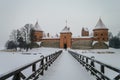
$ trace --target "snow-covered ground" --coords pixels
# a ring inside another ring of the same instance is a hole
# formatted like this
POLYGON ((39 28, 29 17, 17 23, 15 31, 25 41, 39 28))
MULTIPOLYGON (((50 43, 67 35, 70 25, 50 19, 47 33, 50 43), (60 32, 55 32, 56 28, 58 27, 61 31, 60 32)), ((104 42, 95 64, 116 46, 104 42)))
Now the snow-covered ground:
POLYGON ((115 49, 112 48, 108 49, 97 49, 83 50, 74 50, 74 51, 83 55, 85 55, 89 57, 90 57, 94 56, 96 60, 100 61, 107 64, 112 65, 112 66, 120 68, 120 64, 116 63, 116 62, 120 61, 120 49, 115 49))
MULTIPOLYGON (((95 60, 97 60, 109 65, 110 65, 116 68, 120 69, 120 63, 119 65, 120 57, 120 49, 115 49, 112 48, 108 49, 98 49, 84 50, 72 50, 80 54, 90 57, 94 56, 95 58, 95 60)), ((105 69, 105 74, 111 78, 113 78, 119 74, 115 72, 110 70, 111 69, 105 69)), ((99 71, 100 70, 100 66, 97 64, 96 63, 96 67, 99 71)))
POLYGON ((37 49, 33 49, 27 52, 23 51, 24 52, 8 52, 0 51, 0 74, 2 74, 15 69, 16 68, 24 65, 34 61, 40 59, 40 56, 43 55, 45 56, 53 53, 61 49, 53 48, 35 48, 37 49))
POLYGON ((39 76, 41 77, 37 80, 96 80, 95 77, 90 75, 91 74, 87 72, 84 67, 77 62, 67 51, 63 51, 63 52, 54 63, 55 64, 51 65, 52 66, 48 68, 48 71, 46 71, 44 76, 39 76))
POLYGON ((0 50, 6 49, 4 47, 0 46, 0 50))
MULTIPOLYGON (((94 80, 93 77, 90 76, 90 73, 85 70, 85 68, 80 65, 68 52, 64 51, 62 55, 61 54, 51 67, 48 68, 48 71, 46 71, 44 76, 40 76, 40 79, 38 80, 81 80, 94 80)), ((43 48, 38 48, 27 51, 29 52, 22 51, 24 52, 8 52, 0 51, 0 74, 2 74, 15 69, 16 68, 22 66, 38 59, 40 59, 40 56, 43 55, 45 56, 55 52, 61 49, 57 48, 47 48, 41 47, 43 48)), ((108 49, 102 49, 96 50, 98 49, 82 50, 73 50, 76 52, 80 54, 85 55, 91 57, 91 56, 95 56, 95 59, 107 64, 108 64, 114 67, 120 68, 120 63, 119 65, 120 57, 120 49, 115 49, 112 48, 108 49)), ((113 77, 118 74, 115 73, 114 75, 113 72, 110 72, 108 76, 113 77)), ((31 69, 29 69, 22 73, 26 74, 29 74, 31 69)))

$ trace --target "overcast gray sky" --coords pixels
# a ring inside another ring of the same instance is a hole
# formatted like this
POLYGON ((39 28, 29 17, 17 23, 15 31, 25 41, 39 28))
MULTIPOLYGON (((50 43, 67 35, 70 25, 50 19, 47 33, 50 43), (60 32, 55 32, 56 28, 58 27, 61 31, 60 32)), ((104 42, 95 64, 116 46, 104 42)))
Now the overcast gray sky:
POLYGON ((120 31, 120 0, 0 0, 0 45, 4 45, 4 44, 9 38, 9 36, 12 30, 21 28, 22 27, 26 24, 29 23, 36 24, 34 23, 38 20, 39 23, 42 29, 46 32, 48 32, 53 35, 60 32, 64 27, 65 25, 65 21, 67 18, 68 25, 71 29, 72 32, 74 36, 76 36, 80 35, 81 31, 80 33, 82 27, 88 27, 92 32, 92 30, 95 26, 99 18, 100 17, 101 17, 104 23, 111 32, 115 35, 120 31))

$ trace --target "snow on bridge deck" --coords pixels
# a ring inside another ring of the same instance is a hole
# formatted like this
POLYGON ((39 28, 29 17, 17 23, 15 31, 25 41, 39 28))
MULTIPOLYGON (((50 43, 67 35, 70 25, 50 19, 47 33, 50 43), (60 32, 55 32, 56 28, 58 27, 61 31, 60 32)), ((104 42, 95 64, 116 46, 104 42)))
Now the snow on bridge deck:
POLYGON ((94 76, 91 76, 89 72, 86 71, 84 67, 81 67, 83 66, 79 64, 67 51, 63 51, 63 52, 57 59, 48 69, 47 72, 46 70, 44 76, 39 76, 41 77, 37 80, 96 80, 94 76))

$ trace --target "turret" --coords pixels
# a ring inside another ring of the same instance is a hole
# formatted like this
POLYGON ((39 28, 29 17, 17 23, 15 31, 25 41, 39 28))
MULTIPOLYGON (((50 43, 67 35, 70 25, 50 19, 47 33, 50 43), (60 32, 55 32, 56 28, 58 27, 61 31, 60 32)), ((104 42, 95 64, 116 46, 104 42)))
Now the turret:
POLYGON ((71 40, 72 34, 70 31, 70 27, 69 29, 66 25, 64 28, 60 33, 60 48, 71 48, 72 38, 71 40))
POLYGON ((84 28, 83 26, 81 34, 83 36, 89 36, 89 32, 88 28, 84 28))
POLYGON ((100 41, 105 42, 103 41, 108 41, 108 28, 106 28, 106 27, 102 21, 101 18, 100 18, 97 23, 94 29, 93 30, 94 34, 93 34, 95 42, 96 41, 100 41))
POLYGON ((41 41, 41 40, 43 37, 43 31, 40 26, 39 27, 38 21, 37 21, 34 27, 34 41, 37 41, 35 42, 40 41, 41 41))

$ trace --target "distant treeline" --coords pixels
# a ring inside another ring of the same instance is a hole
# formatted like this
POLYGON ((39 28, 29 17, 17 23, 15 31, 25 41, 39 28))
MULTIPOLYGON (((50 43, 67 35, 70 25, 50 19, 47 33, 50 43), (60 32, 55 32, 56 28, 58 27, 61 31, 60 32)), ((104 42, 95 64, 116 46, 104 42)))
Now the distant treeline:
POLYGON ((109 33, 109 47, 116 48, 120 48, 120 32, 117 32, 119 33, 115 36, 114 37, 110 31, 109 33))

